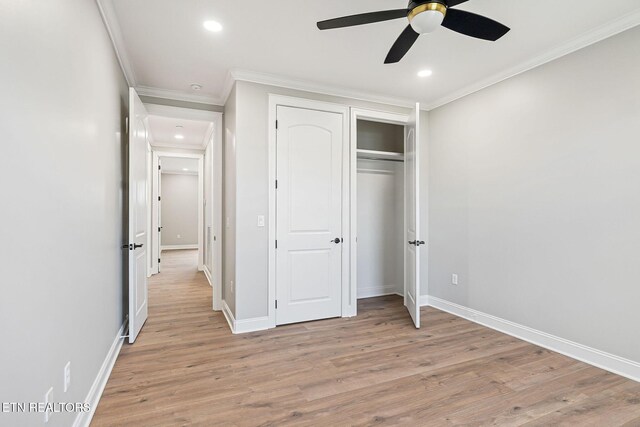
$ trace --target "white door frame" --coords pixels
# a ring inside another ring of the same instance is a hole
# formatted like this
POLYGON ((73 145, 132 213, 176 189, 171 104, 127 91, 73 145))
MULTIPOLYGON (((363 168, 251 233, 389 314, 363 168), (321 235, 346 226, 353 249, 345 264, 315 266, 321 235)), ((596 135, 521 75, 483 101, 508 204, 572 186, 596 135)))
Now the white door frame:
MULTIPOLYGON (((189 158, 198 160, 198 252, 198 270, 203 272, 204 266, 204 203, 204 162, 203 164, 204 154, 188 153, 176 152, 169 149, 153 150, 153 158, 154 172, 159 175, 162 172, 158 170, 159 159, 162 157, 189 158)), ((153 210, 155 213, 158 208, 158 196, 157 191, 158 187, 156 185, 153 200, 153 210)), ((154 246, 154 253, 160 253, 160 243, 156 238, 154 246)), ((154 215, 157 220, 157 213, 154 215)))
POLYGON ((213 194, 205 196, 211 198, 210 203, 212 203, 211 216, 209 219, 213 227, 212 256, 214 263, 214 271, 210 271, 205 264, 205 272, 208 276, 210 283, 213 288, 213 310, 221 311, 223 307, 222 302, 222 232, 223 202, 222 198, 223 192, 223 125, 223 117, 222 113, 214 113, 214 126, 212 138, 210 139, 211 151, 211 162, 210 167, 212 172, 210 186, 213 194))
POLYGON ((276 191, 275 187, 276 173, 276 150, 277 134, 276 130, 277 106, 283 106, 343 114, 343 170, 342 177, 343 183, 342 208, 342 234, 345 238, 342 250, 342 317, 350 317, 355 315, 357 302, 357 296, 350 285, 349 281, 350 275, 349 270, 350 250, 351 246, 349 222, 350 215, 349 182, 350 176, 349 169, 349 110, 348 106, 300 98, 269 94, 268 152, 268 165, 269 207, 268 234, 269 238, 268 251, 268 323, 271 328, 276 327, 275 297, 276 293, 276 251, 275 247, 276 233, 276 191))
MULTIPOLYGON (((351 108, 350 121, 350 196, 350 232, 349 241, 355 242, 352 246, 350 254, 350 278, 351 292, 355 294, 357 300, 357 244, 356 240, 357 236, 357 162, 357 121, 362 120, 406 126, 410 115, 357 108, 351 108)), ((406 232, 405 220, 403 216, 403 230, 406 232)), ((357 315, 357 304, 352 315, 357 315)))
MULTIPOLYGON (((209 204, 209 197, 213 205, 210 221, 213 226, 215 239, 212 246, 212 254, 214 261, 215 271, 211 272, 204 268, 204 260, 199 260, 199 269, 205 271, 213 289, 213 309, 217 311, 222 310, 222 213, 223 165, 222 153, 223 143, 223 113, 219 112, 200 110, 149 103, 145 103, 145 107, 150 115, 181 119, 207 121, 213 122, 213 134, 209 135, 198 150, 202 150, 202 157, 208 144, 212 144, 212 163, 211 186, 213 195, 206 195, 205 199, 209 204)), ((174 146, 160 147, 155 145, 154 150, 172 153, 171 157, 180 157, 184 150, 177 153, 171 150, 179 150, 181 147, 174 146)), ((158 273, 157 262, 159 252, 159 251, 152 256, 152 273, 158 273)), ((152 187, 154 192, 152 201, 157 204, 157 181, 152 187)), ((202 221, 203 227, 199 235, 204 240, 204 221, 202 221)), ((153 214, 155 224, 153 230, 157 229, 157 215, 153 214)), ((158 164, 154 161, 153 168, 155 173, 158 169, 158 164)), ((157 180, 157 173, 152 174, 157 180)), ((204 179, 203 173, 201 173, 202 179, 204 179)))

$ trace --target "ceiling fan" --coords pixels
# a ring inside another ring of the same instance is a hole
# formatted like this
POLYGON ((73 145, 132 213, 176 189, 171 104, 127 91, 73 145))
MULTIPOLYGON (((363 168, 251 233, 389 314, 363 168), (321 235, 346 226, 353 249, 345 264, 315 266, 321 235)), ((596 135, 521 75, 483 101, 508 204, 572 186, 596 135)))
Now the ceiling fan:
POLYGON ((491 41, 497 41, 511 29, 502 24, 486 17, 469 12, 451 8, 469 0, 411 0, 407 9, 400 9, 372 12, 348 16, 317 22, 318 29, 324 30, 355 26, 403 18, 409 19, 409 24, 394 43, 385 60, 385 64, 396 63, 402 59, 414 44, 420 35, 432 32, 441 26, 468 36, 491 41))

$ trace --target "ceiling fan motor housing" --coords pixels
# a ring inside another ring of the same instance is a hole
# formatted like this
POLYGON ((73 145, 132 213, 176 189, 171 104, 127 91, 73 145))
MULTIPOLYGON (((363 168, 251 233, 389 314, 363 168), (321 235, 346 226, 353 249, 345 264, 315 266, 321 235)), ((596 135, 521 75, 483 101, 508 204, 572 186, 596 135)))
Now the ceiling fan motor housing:
POLYGON ((431 0, 429 1, 411 1, 408 6, 409 10, 408 14, 408 18, 413 29, 419 34, 429 33, 440 27, 445 17, 447 10, 447 6, 444 1, 436 0, 431 0))

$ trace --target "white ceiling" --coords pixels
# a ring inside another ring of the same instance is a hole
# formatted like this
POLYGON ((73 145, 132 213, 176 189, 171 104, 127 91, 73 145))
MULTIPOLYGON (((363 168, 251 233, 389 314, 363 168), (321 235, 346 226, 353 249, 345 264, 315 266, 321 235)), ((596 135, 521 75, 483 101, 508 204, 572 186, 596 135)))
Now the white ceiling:
POLYGON ((169 96, 187 99, 192 95, 204 100, 223 102, 230 70, 251 71, 337 89, 347 89, 354 93, 391 97, 399 101, 416 100, 433 107, 640 23, 640 0, 615 0, 604 3, 600 0, 471 0, 458 8, 486 15, 511 27, 512 31, 496 43, 469 38, 442 28, 432 34, 422 36, 403 61, 394 65, 382 64, 388 50, 408 22, 404 19, 351 28, 321 32, 316 27, 316 21, 356 13, 406 7, 407 0, 241 0, 99 0, 112 16, 107 16, 113 37, 125 47, 120 54, 134 83, 141 91, 159 89, 169 96), (201 24, 209 18, 222 22, 224 29, 221 33, 207 32, 201 24), (416 72, 425 68, 433 69, 433 77, 418 79, 416 72), (197 93, 189 88, 192 83, 202 84, 203 89, 197 93))
POLYGON ((149 128, 152 138, 152 146, 157 147, 170 147, 188 149, 204 149, 212 128, 212 122, 190 120, 164 117, 163 116, 149 115, 149 128), (180 140, 175 138, 175 134, 180 134, 185 138, 180 140), (179 130, 177 126, 183 126, 179 130))
POLYGON ((163 173, 198 174, 198 160, 193 158, 160 157, 161 162, 162 170, 163 173))

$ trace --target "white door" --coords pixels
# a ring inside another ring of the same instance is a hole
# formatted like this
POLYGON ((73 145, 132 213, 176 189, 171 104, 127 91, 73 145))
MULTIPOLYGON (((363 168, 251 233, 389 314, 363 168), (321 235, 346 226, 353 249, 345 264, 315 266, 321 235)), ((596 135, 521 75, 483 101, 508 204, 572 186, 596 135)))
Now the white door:
POLYGON ((407 242, 405 246, 405 304, 414 322, 416 328, 420 328, 420 268, 419 259, 420 249, 424 242, 420 240, 419 213, 419 126, 420 108, 418 103, 413 111, 405 128, 405 218, 407 242))
POLYGON ((147 242, 148 212, 147 182, 148 176, 146 156, 147 148, 147 114, 144 106, 134 89, 130 89, 129 106, 129 223, 129 342, 133 343, 147 318, 148 310, 147 280, 146 267, 146 250, 145 243, 147 242))
POLYGON ((162 208, 161 210, 162 202, 161 192, 162 186, 162 174, 161 165, 162 161, 160 157, 158 160, 159 169, 158 167, 158 177, 157 181, 158 185, 158 192, 157 214, 158 222, 157 237, 158 269, 158 273, 160 273, 162 267, 161 263, 162 251, 162 228, 163 230, 162 221, 162 208))
POLYGON ((341 316, 341 303, 342 213, 342 165, 343 135, 343 114, 279 106, 277 110, 277 203, 276 234, 277 238, 276 261, 276 321, 277 325, 341 316))

